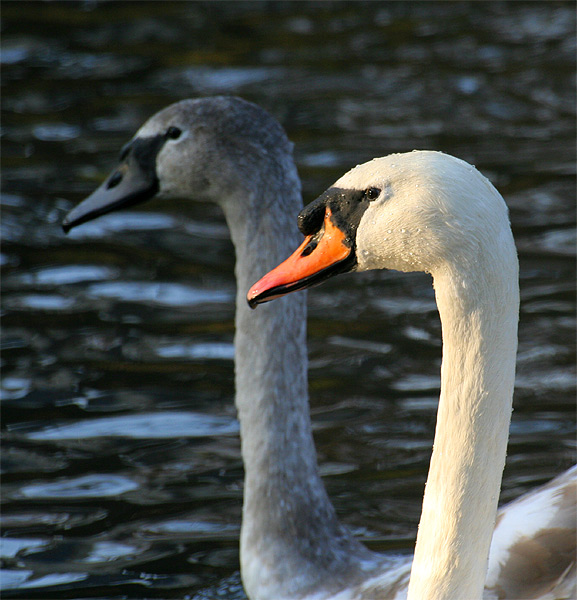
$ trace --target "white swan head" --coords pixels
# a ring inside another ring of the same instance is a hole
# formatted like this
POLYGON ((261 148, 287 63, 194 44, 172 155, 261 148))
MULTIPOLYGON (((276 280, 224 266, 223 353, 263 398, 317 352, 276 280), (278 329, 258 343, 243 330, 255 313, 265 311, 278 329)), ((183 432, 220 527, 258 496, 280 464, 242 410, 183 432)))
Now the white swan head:
POLYGON ((167 199, 189 199, 215 202, 224 205, 232 198, 250 201, 254 196, 249 188, 255 181, 254 173, 281 172, 287 155, 291 155, 292 147, 279 123, 260 107, 236 97, 212 97, 178 102, 169 106, 152 116, 122 149, 118 165, 100 187, 68 214, 62 224, 65 231, 106 213, 140 203, 155 197, 167 199))
POLYGON ((249 305, 254 306, 293 291, 314 285, 335 274, 350 271, 388 268, 403 271, 424 271, 434 275, 445 268, 455 267, 462 271, 488 252, 496 255, 501 241, 509 246, 512 242, 505 202, 490 182, 468 163, 443 153, 428 151, 416 151, 374 159, 352 169, 300 213, 298 219, 300 231, 308 237, 290 258, 252 287, 248 295, 249 305))

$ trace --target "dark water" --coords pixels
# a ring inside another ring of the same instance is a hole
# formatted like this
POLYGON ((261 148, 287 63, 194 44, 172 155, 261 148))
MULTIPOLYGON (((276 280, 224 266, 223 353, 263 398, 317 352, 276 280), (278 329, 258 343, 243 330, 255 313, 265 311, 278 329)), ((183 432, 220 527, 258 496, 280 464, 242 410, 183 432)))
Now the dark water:
MULTIPOLYGON (((263 105, 282 122, 294 144, 307 203, 353 165, 390 152, 424 148, 446 151, 473 163, 495 183, 508 202, 520 256, 522 301, 515 409, 501 501, 506 501, 561 472, 575 460, 575 27, 574 2, 491 3, 89 2, 2 2, 2 56, 3 488, 3 585, 5 598, 184 598, 215 584, 223 590, 203 593, 203 597, 238 597, 238 545, 243 475, 233 403, 233 250, 222 215, 215 206, 154 202, 130 212, 112 214, 64 236, 59 225, 64 213, 101 182, 122 146, 149 115, 175 100, 202 95, 237 94, 263 105)), ((439 383, 440 330, 429 277, 381 272, 337 279, 309 293, 310 378, 312 413, 322 472, 341 519, 374 549, 406 552, 413 546, 432 440, 439 383)))

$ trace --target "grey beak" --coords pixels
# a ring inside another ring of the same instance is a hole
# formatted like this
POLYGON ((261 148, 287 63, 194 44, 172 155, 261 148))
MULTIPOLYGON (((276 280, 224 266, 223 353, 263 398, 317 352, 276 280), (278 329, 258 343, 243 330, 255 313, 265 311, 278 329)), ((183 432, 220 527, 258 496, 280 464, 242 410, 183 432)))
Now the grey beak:
POLYGON ((156 178, 142 177, 142 173, 136 173, 127 171, 117 185, 112 185, 120 171, 115 171, 104 183, 89 196, 67 214, 62 224, 65 234, 74 227, 91 220, 97 217, 121 208, 125 208, 152 198, 158 192, 158 182, 156 178))
POLYGON ((143 202, 155 196, 159 189, 159 183, 156 173, 156 157, 165 141, 165 136, 156 136, 148 138, 136 139, 127 147, 125 159, 100 187, 67 214, 62 224, 65 234, 74 227, 107 213, 143 202))

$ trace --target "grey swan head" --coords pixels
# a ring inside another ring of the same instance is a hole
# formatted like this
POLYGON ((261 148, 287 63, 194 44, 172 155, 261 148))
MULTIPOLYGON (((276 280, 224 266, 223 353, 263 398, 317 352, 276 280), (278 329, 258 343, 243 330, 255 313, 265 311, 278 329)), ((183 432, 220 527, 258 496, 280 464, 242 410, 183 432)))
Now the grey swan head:
MULTIPOLYGON (((241 573, 246 592, 252 600, 297 600, 303 598, 405 598, 412 557, 382 556, 368 551, 338 522, 319 475, 311 431, 307 392, 306 325, 305 294, 290 295, 251 312, 244 297, 251 284, 289 255, 301 238, 293 222, 302 205, 299 179, 292 155, 292 146, 278 122, 262 109, 238 98, 218 97, 177 102, 151 117, 122 150, 118 166, 98 189, 68 214, 63 223, 65 232, 103 214, 152 199, 213 202, 222 206, 236 249, 237 304, 235 344, 236 404, 240 421, 245 480, 241 549, 241 573)), ((316 235, 325 220, 325 211, 317 206, 301 224, 307 235, 316 235)), ((493 562, 499 567, 493 590, 502 584, 500 558, 508 552, 515 536, 501 535, 498 557, 493 562)), ((544 502, 546 491, 530 497, 544 502)), ((497 597, 496 592, 485 590, 485 597, 497 597)), ((333 274, 347 266, 342 264, 333 274)))

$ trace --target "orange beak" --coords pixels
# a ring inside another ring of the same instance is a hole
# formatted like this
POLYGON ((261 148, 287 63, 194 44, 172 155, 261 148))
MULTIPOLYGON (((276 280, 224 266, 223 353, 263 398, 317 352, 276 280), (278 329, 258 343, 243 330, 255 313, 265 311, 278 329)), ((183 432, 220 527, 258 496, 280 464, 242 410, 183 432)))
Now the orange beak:
POLYGON ((323 226, 317 233, 308 236, 291 256, 252 286, 247 295, 247 299, 251 308, 255 308, 259 304, 273 300, 289 293, 315 285, 328 277, 342 270, 335 267, 351 256, 352 249, 347 240, 347 235, 331 222, 332 211, 327 207, 324 218, 323 226))

